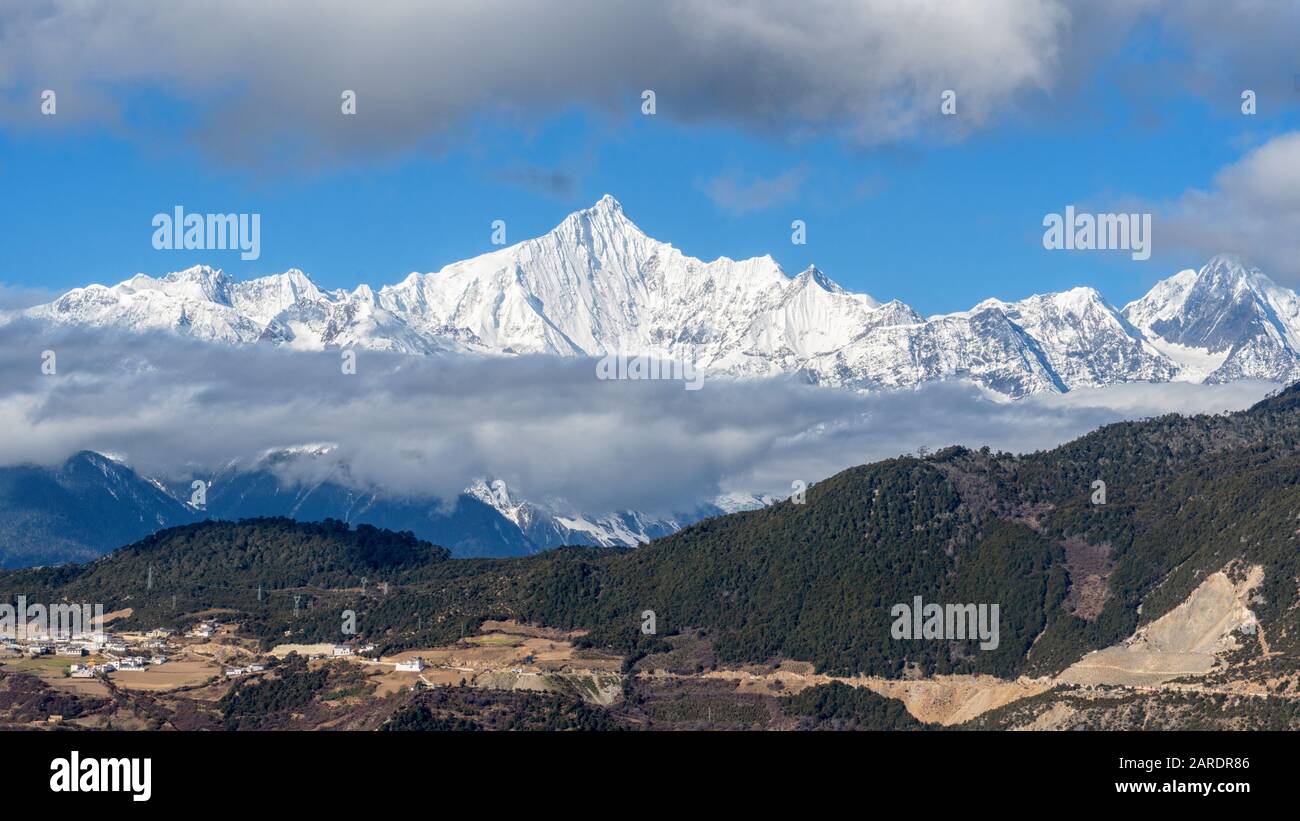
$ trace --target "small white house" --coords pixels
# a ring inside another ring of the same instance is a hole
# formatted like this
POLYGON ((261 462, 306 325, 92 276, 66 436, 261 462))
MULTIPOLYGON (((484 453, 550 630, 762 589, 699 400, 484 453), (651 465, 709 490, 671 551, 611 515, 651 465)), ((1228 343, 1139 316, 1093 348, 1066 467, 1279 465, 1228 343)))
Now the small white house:
POLYGON ((201 638, 209 638, 213 636, 217 629, 219 623, 212 621, 202 621, 192 626, 186 635, 190 637, 201 638))
POLYGON ((400 661, 396 663, 396 671, 403 672, 421 672, 425 666, 424 661, 421 657, 417 657, 413 660, 404 662, 400 661))

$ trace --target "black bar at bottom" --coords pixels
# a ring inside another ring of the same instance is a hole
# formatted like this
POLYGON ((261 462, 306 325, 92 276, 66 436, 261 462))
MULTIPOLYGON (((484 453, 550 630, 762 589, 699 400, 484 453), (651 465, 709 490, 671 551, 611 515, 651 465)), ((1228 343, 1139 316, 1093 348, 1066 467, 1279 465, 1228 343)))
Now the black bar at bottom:
POLYGON ((37 798, 46 810, 110 805, 186 809, 206 794, 220 795, 219 807, 334 808, 342 798, 397 811, 404 804, 422 806, 442 790, 486 789, 494 801, 527 794, 534 809, 551 802, 570 807, 598 796, 619 800, 624 809, 649 801, 671 804, 670 795, 702 791, 726 807, 763 806, 777 794, 814 805, 851 795, 870 804, 892 796, 935 806, 1009 808, 1040 799, 1052 807, 1196 800, 1219 808, 1257 799, 1290 796, 1290 737, 1283 733, 770 733, 180 733, 7 732, 5 791, 10 798, 37 798), (118 792, 83 792, 80 785, 111 787, 115 772, 124 781, 134 758, 139 784, 148 758, 148 801, 129 783, 118 792), (71 789, 69 777, 90 778, 71 789), (517 792, 528 785, 548 792, 517 792))

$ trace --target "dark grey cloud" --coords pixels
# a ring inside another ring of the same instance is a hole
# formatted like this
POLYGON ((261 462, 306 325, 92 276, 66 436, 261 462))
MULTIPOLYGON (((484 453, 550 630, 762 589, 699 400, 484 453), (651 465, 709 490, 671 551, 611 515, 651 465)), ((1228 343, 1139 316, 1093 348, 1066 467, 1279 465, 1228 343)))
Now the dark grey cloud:
POLYGON ((0 328, 0 464, 53 463, 82 448, 115 454, 148 475, 181 477, 236 459, 251 460, 269 449, 330 442, 358 486, 451 498, 476 477, 501 477, 522 498, 566 500, 581 511, 597 512, 634 507, 657 513, 688 507, 721 491, 788 493, 792 480, 815 481, 847 467, 914 450, 956 443, 1020 451, 1049 447, 1107 422, 1174 411, 1217 411, 1247 406, 1272 385, 1134 385, 1009 403, 992 402, 968 384, 941 384, 914 391, 864 396, 806 385, 791 379, 737 382, 707 380, 701 390, 686 391, 680 382, 599 382, 593 360, 546 358, 407 357, 360 351, 356 376, 341 373, 339 352, 303 353, 265 347, 227 348, 166 336, 133 336, 16 322, 0 328), (48 349, 57 353, 57 376, 42 375, 41 354, 48 349))
POLYGON ((518 165, 494 172, 493 176, 500 181, 529 190, 559 198, 566 198, 575 194, 577 182, 576 176, 565 170, 534 165, 518 165))
POLYGON ((54 127, 91 120, 121 124, 128 89, 143 85, 191 102, 196 118, 188 134, 228 160, 269 165, 435 148, 466 138, 471 118, 488 117, 529 120, 581 104, 618 116, 639 116, 643 90, 657 92, 657 116, 677 121, 725 123, 788 136, 829 131, 866 144, 913 135, 926 123, 938 123, 939 94, 948 87, 962 90, 962 127, 980 127, 1025 90, 1050 87, 1071 16, 1059 0, 989 0, 976 4, 879 0, 733 1, 703 0, 566 0, 441 0, 438 4, 373 0, 362 7, 291 0, 231 0, 223 4, 50 1, 7 5, 0 13, 0 120, 54 127), (60 94, 57 119, 37 115, 40 90, 49 88, 60 94), (346 88, 357 93, 357 116, 342 116, 340 95, 346 88))
POLYGON ((1195 0, 984 0, 978 3, 876 0, 662 0, 442 0, 437 3, 373 0, 362 6, 301 0, 235 0, 214 4, 45 0, 0 8, 0 120, 50 128, 95 120, 125 129, 123 112, 134 88, 145 87, 189 101, 196 118, 186 133, 229 161, 270 166, 442 148, 470 136, 469 123, 482 116, 529 120, 582 104, 620 116, 639 116, 642 90, 657 92, 657 115, 677 121, 724 123, 790 137, 830 133, 866 146, 920 135, 945 140, 1014 116, 1023 107, 1050 106, 1053 120, 1086 115, 1086 105, 1073 97, 1101 69, 1140 98, 1192 91, 1226 111, 1245 87, 1260 93, 1262 112, 1296 108, 1294 34, 1300 27, 1300 5, 1291 2, 1195 0), (1163 62, 1125 60, 1125 43, 1146 29, 1174 47, 1163 62), (940 117, 938 97, 945 88, 959 92, 959 118, 940 117), (38 116, 39 93, 48 88, 60 94, 57 118, 38 116), (357 93, 357 116, 342 117, 340 96, 346 88, 357 93))

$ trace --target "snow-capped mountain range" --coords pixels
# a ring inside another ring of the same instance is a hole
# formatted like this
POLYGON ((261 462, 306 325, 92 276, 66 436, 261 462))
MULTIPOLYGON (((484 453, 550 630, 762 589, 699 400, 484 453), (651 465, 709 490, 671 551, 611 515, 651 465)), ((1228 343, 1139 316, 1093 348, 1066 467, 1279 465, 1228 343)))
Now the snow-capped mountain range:
POLYGON ((599 357, 613 352, 688 361, 706 374, 748 378, 799 372, 815 383, 854 389, 904 388, 942 379, 967 379, 1009 398, 1134 381, 1219 382, 1250 378, 1287 382, 1300 377, 1300 297, 1228 256, 1215 257, 1199 270, 1178 272, 1121 310, 1087 287, 1010 302, 989 299, 966 311, 926 318, 898 300, 883 302, 844 290, 813 266, 791 278, 771 257, 703 262, 644 234, 607 195, 544 235, 427 273, 413 273, 393 286, 322 291, 299 269, 239 283, 205 265, 155 278, 140 274, 115 286, 90 285, 23 312, 26 316, 56 322, 136 330, 170 330, 206 340, 236 344, 261 342, 309 350, 344 346, 407 353, 465 352, 599 357))
POLYGON ((596 514, 580 511, 562 500, 529 501, 513 495, 503 479, 475 478, 456 499, 390 493, 384 489, 361 485, 353 479, 349 464, 336 458, 335 447, 327 442, 271 450, 248 462, 238 459, 172 483, 156 483, 188 507, 192 480, 202 480, 206 486, 205 504, 194 513, 229 519, 263 516, 284 516, 301 520, 334 518, 354 524, 363 522, 396 530, 410 530, 452 550, 457 555, 521 555, 563 545, 635 547, 704 518, 764 506, 776 499, 732 493, 679 512, 657 516, 630 509, 596 514))
POLYGON ((631 510, 587 516, 559 503, 540 504, 513 498, 502 480, 477 480, 455 499, 397 495, 354 487, 341 464, 312 481, 294 481, 282 475, 298 461, 323 458, 329 447, 299 447, 275 450, 246 465, 235 461, 195 476, 206 483, 206 498, 196 504, 190 480, 161 480, 140 474, 116 457, 88 451, 73 454, 64 463, 51 467, 24 465, 0 467, 0 567, 17 567, 89 560, 162 529, 210 519, 231 520, 278 515, 304 521, 336 520, 412 532, 463 557, 500 557, 525 555, 564 545, 634 547, 708 517, 764 506, 775 499, 730 495, 681 513, 657 517, 631 510))

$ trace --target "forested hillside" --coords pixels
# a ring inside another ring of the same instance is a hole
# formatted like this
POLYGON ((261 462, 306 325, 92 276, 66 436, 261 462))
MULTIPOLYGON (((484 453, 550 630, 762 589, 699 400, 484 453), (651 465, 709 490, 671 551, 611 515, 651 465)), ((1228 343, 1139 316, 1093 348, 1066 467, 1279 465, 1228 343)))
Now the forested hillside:
POLYGON ((1055 450, 1023 456, 954 448, 923 458, 901 458, 849 469, 809 488, 805 505, 789 501, 764 509, 709 519, 636 550, 567 548, 517 560, 460 560, 414 536, 331 522, 308 525, 273 518, 168 529, 87 565, 0 573, 0 597, 102 602, 108 611, 131 606, 135 626, 182 623, 201 610, 218 606, 241 612, 247 630, 267 641, 338 639, 341 611, 355 610, 360 635, 389 650, 457 639, 488 618, 515 618, 540 625, 589 631, 584 641, 637 656, 663 649, 663 637, 693 627, 709 637, 717 663, 759 662, 782 658, 810 661, 823 673, 901 676, 907 667, 923 673, 980 672, 1004 676, 1059 671, 1089 650, 1115 643, 1180 603, 1210 572, 1259 564, 1265 571, 1254 609, 1275 651, 1296 655, 1300 505, 1300 390, 1293 388, 1244 412, 1222 416, 1169 417, 1109 426, 1055 450), (890 636, 890 607, 917 597, 932 603, 998 603, 1001 635, 997 650, 983 651, 972 641, 898 641, 890 636), (656 613, 656 634, 640 632, 645 610, 656 613), (1105 504, 1095 503, 1097 480, 1105 483, 1105 504))

